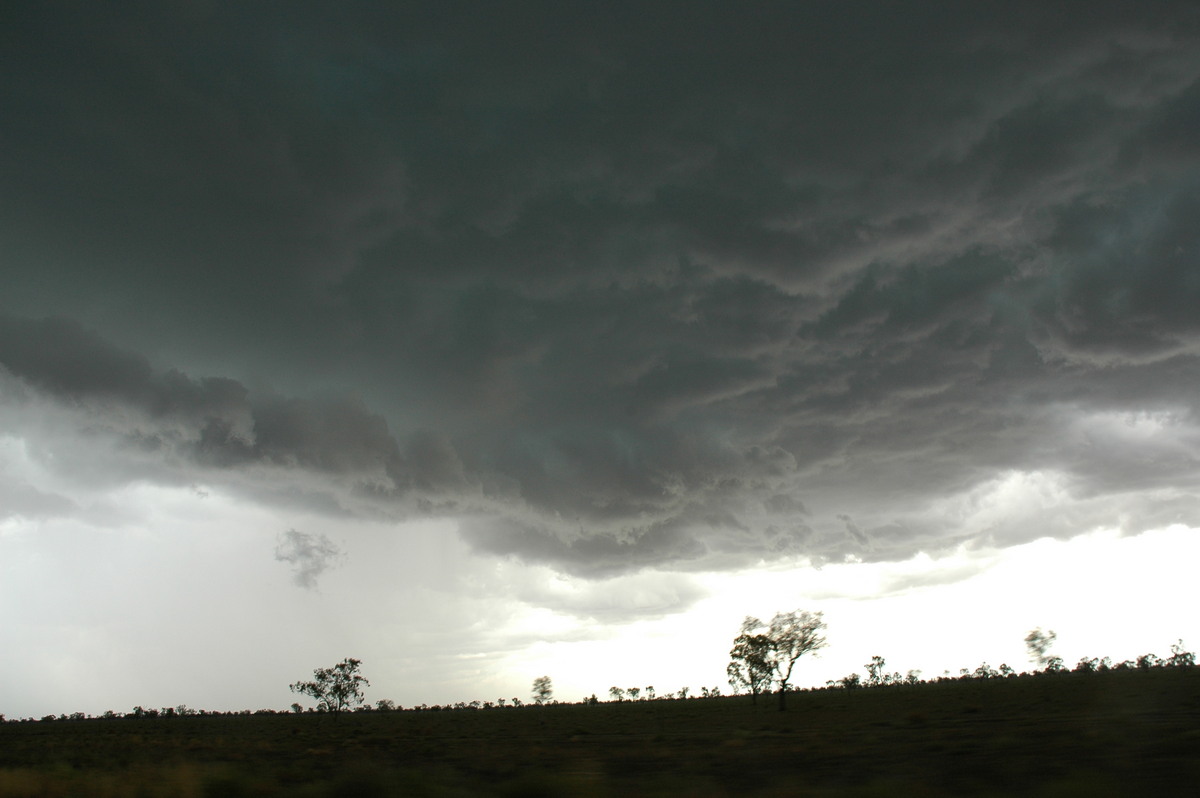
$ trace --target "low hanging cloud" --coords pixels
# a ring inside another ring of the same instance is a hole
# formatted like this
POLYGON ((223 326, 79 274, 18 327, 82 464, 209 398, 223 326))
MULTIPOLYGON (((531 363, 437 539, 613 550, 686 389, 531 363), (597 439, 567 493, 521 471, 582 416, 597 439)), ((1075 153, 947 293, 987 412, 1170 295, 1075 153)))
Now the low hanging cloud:
POLYGON ((294 580, 297 585, 308 590, 315 590, 320 576, 341 561, 346 555, 324 534, 315 535, 290 529, 281 535, 275 550, 275 557, 277 561, 289 563, 292 567, 294 580))
MULTIPOLYGON (((11 265, 0 301, 0 365, 30 403, 52 403, 72 419, 87 458, 46 431, 55 469, 95 482, 139 479, 220 485, 258 502, 375 519, 454 517, 474 548, 598 579, 650 568, 734 568, 774 558, 895 560, 975 542, 1009 545, 1043 534, 1063 537, 1117 520, 1130 530, 1167 520, 1200 523, 1193 501, 1200 493, 1200 153, 1194 134, 1200 106, 1200 21, 1190 3, 1109 3, 1075 14, 1044 3, 864 4, 851 16, 820 4, 774 4, 751 15, 718 5, 680 4, 672 15, 613 9, 583 21, 556 2, 519 21, 505 12, 392 15, 365 3, 330 9, 297 1, 285 22, 229 4, 133 15, 24 13, 4 39, 18 68, 0 75, 8 100, 0 167, 10 188, 0 218, 11 265), (1045 482, 1056 486, 1039 513, 982 498, 1045 482)), ((13 502, 47 513, 46 498, 10 485, 13 502)), ((12 410, 12 430, 35 435, 12 410)))

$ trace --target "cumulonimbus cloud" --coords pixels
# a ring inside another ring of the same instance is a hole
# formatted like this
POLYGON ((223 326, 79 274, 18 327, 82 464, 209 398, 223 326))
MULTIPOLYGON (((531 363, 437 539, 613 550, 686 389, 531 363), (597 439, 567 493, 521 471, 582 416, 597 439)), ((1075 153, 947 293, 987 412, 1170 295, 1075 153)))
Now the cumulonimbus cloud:
POLYGON ((0 317, 0 365, 145 460, 139 478, 222 481, 258 499, 381 518, 461 517, 463 537, 478 548, 589 575, 748 562, 774 557, 895 559, 979 539, 1009 543, 1040 531, 1025 515, 961 510, 1011 475, 1053 475, 1073 523, 1044 527, 1050 535, 1100 522, 1120 504, 1126 517, 1147 519, 1197 493, 1200 279, 1200 153, 1193 134, 1200 91, 1200 28, 1182 4, 1107 4, 1076 16, 1033 2, 866 6, 850 19, 813 4, 777 4, 752 16, 708 5, 658 20, 620 10, 593 25, 563 25, 557 3, 520 25, 503 14, 397 20, 353 4, 333 18, 317 4, 298 3, 285 28, 233 6, 210 9, 155 36, 129 35, 129 17, 48 19, 33 11, 7 40, 25 68, 1 75, 14 89, 0 164, 22 211, 5 230, 14 253, 0 317), (53 283, 53 319, 18 299, 40 296, 53 283), (79 66, 107 65, 83 99, 79 66), (1112 419, 1130 419, 1138 435, 1115 434, 1112 419))

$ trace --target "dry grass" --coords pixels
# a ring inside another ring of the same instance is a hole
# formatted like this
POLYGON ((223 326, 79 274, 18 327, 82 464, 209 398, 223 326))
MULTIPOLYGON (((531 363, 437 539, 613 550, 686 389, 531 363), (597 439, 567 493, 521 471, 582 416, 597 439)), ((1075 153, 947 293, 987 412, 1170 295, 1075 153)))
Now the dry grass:
POLYGON ((358 713, 340 718, 284 715, 66 721, 0 725, 0 796, 226 796, 249 795, 354 796, 725 796, 778 796, 1115 795, 1191 789, 1200 777, 1200 667, 951 683, 850 691, 817 691, 794 696, 786 713, 739 698, 430 712, 358 713))

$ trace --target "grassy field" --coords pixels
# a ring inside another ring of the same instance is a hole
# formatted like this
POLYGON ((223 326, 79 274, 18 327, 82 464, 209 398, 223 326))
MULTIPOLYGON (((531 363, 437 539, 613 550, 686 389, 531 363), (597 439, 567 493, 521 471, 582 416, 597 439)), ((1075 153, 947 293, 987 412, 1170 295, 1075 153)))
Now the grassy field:
POLYGON ((473 710, 318 715, 210 716, 0 724, 0 796, 271 796, 570 796, 742 796, 1143 795, 1161 791, 1192 793, 1200 781, 1200 668, 1165 668, 1146 671, 1056 674, 1030 678, 958 681, 888 688, 807 692, 791 695, 785 714, 769 698, 756 706, 743 697, 473 710))

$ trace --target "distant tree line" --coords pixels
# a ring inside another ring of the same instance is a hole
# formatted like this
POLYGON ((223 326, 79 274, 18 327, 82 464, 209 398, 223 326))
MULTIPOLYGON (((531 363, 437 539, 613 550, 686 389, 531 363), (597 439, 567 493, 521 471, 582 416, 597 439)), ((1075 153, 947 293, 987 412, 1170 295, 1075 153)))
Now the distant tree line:
MULTIPOLYGON (((1087 673, 1096 672, 1142 670, 1171 667, 1193 667, 1196 662, 1195 654, 1187 650, 1181 639, 1171 646, 1171 655, 1163 659, 1152 653, 1114 663, 1109 657, 1082 657, 1072 669, 1068 669, 1061 658, 1049 652, 1058 637, 1054 631, 1044 631, 1039 628, 1031 631, 1024 640, 1031 660, 1038 666, 1030 671, 1018 672, 1006 663, 994 668, 985 661, 974 669, 962 668, 956 676, 947 671, 942 676, 926 681, 935 682, 980 679, 1015 678, 1068 672, 1087 673)), ((851 673, 841 679, 827 681, 826 688, 851 689, 921 684, 920 671, 910 670, 903 677, 899 672, 887 673, 885 658, 876 654, 865 666, 866 678, 862 678, 858 673, 851 673)))
MULTIPOLYGON (((825 647, 823 614, 798 611, 776 614, 769 624, 748 616, 734 640, 727 672, 733 695, 748 693, 756 704, 759 694, 777 693, 780 710, 784 709, 795 666, 800 657, 825 647)), ((825 689, 885 688, 970 679, 997 679, 1050 675, 1070 672, 1085 673, 1195 667, 1197 655, 1186 648, 1182 639, 1171 645, 1169 657, 1160 657, 1150 653, 1115 663, 1108 657, 1082 657, 1071 670, 1050 650, 1058 638, 1054 631, 1032 630, 1024 639, 1031 661, 1039 667, 1020 673, 1005 663, 995 668, 984 662, 974 669, 962 668, 956 676, 947 671, 940 677, 923 681, 920 671, 889 672, 885 658, 876 654, 864 665, 865 677, 857 673, 826 682, 825 689)), ((363 687, 371 683, 359 673, 361 660, 349 658, 332 667, 315 669, 313 679, 290 684, 291 691, 313 698, 317 706, 307 708, 293 702, 290 713, 339 714, 343 712, 456 711, 515 709, 560 703, 553 699, 553 685, 549 676, 537 677, 532 684, 532 704, 527 704, 518 697, 440 705, 423 704, 406 708, 388 699, 377 700, 373 706, 364 702, 363 687)), ((125 713, 108 710, 97 717, 80 712, 35 718, 7 719, 0 713, 0 723, 67 721, 126 718, 135 719, 158 719, 289 714, 275 709, 211 711, 181 705, 150 709, 139 705, 125 713)), ((723 695, 718 687, 702 687, 697 697, 687 686, 675 692, 661 693, 652 686, 609 687, 611 703, 719 698, 723 695)), ((588 706, 602 703, 595 693, 576 703, 588 706)))

